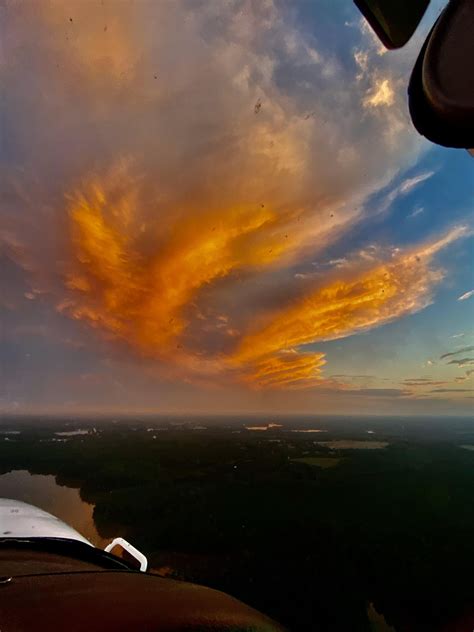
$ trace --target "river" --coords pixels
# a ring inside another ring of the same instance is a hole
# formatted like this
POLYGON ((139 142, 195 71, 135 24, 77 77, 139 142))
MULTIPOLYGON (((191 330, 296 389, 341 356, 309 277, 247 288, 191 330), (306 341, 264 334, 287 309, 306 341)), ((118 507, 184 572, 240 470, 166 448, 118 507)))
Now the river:
POLYGON ((96 546, 103 548, 110 540, 102 538, 97 531, 93 517, 94 505, 86 502, 81 499, 78 489, 58 485, 55 476, 32 474, 25 470, 16 470, 0 476, 0 498, 11 498, 32 504, 56 516, 74 528, 96 546))

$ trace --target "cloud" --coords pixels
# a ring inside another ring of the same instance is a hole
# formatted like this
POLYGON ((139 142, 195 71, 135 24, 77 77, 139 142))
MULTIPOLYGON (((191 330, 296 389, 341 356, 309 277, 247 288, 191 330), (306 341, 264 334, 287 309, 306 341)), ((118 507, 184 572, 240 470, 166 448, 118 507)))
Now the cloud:
POLYGON ((342 378, 359 379, 371 379, 369 380, 375 379, 375 375, 369 375, 363 374, 359 375, 355 374, 334 374, 329 377, 336 379, 342 378))
MULTIPOLYGON (((295 351, 296 347, 344 337, 379 326, 400 317, 420 310, 431 302, 431 290, 442 278, 442 273, 429 265, 432 257, 442 248, 465 233, 465 229, 456 228, 438 240, 425 245, 416 250, 402 254, 388 262, 378 262, 368 269, 363 268, 357 273, 353 271, 347 276, 310 290, 298 300, 266 317, 258 327, 243 336, 233 360, 238 364, 250 365, 285 349, 295 351)), ((319 371, 313 374, 314 379, 318 379, 319 371)), ((305 353, 305 364, 309 361, 305 353)))
POLYGON ((370 245, 371 258, 356 260, 350 268, 335 266, 331 278, 310 279, 298 298, 278 288, 277 301, 285 303, 273 311, 259 308, 258 301, 252 304, 252 321, 233 326, 240 314, 229 314, 226 304, 219 305, 219 328, 222 332, 222 344, 217 350, 203 346, 202 326, 207 321, 205 297, 224 282, 233 283, 233 275, 242 271, 253 274, 274 270, 290 251, 297 252, 305 235, 297 231, 289 236, 287 223, 292 221, 292 212, 279 214, 268 204, 233 206, 223 215, 212 209, 184 215, 180 213, 167 215, 165 223, 140 214, 140 178, 131 178, 128 163, 121 163, 101 180, 91 178, 67 195, 67 255, 61 263, 61 283, 51 294, 55 297, 57 311, 75 320, 85 322, 108 338, 125 344, 141 357, 158 360, 168 372, 201 377, 221 376, 259 388, 307 388, 327 384, 321 373, 326 361, 323 353, 305 350, 305 345, 348 336, 376 327, 421 309, 430 303, 433 289, 443 278, 443 272, 432 265, 432 260, 439 250, 466 234, 465 227, 455 227, 439 239, 405 252, 399 250, 386 261, 377 259, 383 252, 370 245))
POLYGON ((434 393, 447 393, 466 392, 470 392, 473 390, 471 389, 456 389, 454 388, 450 389, 448 388, 444 389, 440 388, 442 389, 433 389, 429 392, 434 393))
POLYGON ((461 338, 465 336, 465 334, 463 333, 457 333, 459 334, 454 334, 450 336, 450 337, 454 339, 459 338, 461 338))
POLYGON ((324 353, 298 353, 293 350, 288 351, 283 350, 274 354, 262 356, 253 362, 251 373, 245 370, 243 379, 251 385, 260 388, 276 387, 281 388, 304 388, 317 385, 318 378, 322 367, 326 362, 324 353))
MULTIPOLYGON (((358 26, 363 33, 367 36, 368 40, 367 44, 368 48, 373 55, 374 51, 376 55, 381 56, 385 55, 387 52, 387 50, 373 30, 365 18, 361 17, 358 23, 358 26)), ((347 23, 346 22, 346 26, 352 26, 355 24, 347 23)))
MULTIPOLYGON (((379 205, 378 208, 378 213, 383 213, 400 197, 408 194, 421 183, 432 177, 436 173, 433 171, 426 172, 423 172, 412 177, 403 180, 398 185, 391 189, 379 205)), ((418 207, 407 217, 414 217, 425 211, 423 207, 418 207)))
POLYGON ((338 267, 338 268, 346 266, 348 262, 347 258, 343 257, 335 259, 333 259, 328 262, 328 265, 338 267))
POLYGON ((385 388, 364 388, 362 389, 350 389, 344 390, 344 394, 372 397, 386 397, 390 398, 405 397, 411 395, 411 391, 403 389, 385 388))
MULTIPOLYGON (((361 220, 364 202, 416 158, 424 142, 413 133, 405 105, 404 85, 411 58, 403 53, 384 68, 366 32, 361 34, 359 63, 364 75, 351 92, 340 88, 353 82, 353 73, 330 51, 319 50, 315 39, 276 2, 193 3, 177 2, 125 3, 106 6, 99 2, 10 3, 6 9, 9 36, 4 39, 2 78, 5 97, 2 105, 6 137, 2 150, 4 204, 0 213, 0 243, 12 265, 9 305, 23 305, 15 293, 16 275, 22 278, 21 300, 34 304, 40 301, 86 329, 81 342, 93 348, 96 338, 173 378, 230 382, 265 388, 342 387, 324 379, 325 354, 304 347, 365 331, 413 313, 428 305, 444 275, 433 260, 438 250, 466 234, 462 226, 407 252, 393 251, 391 258, 372 243, 361 250, 364 254, 331 259, 327 252, 361 220), (326 256, 330 261, 322 276, 305 278, 296 290, 288 281, 288 270, 326 256), (263 295, 262 287, 275 288, 272 296, 263 295)), ((399 183, 395 195, 404 195, 432 174, 425 172, 399 183)))
POLYGON ((453 356, 472 351, 474 351, 474 346, 467 346, 469 347, 465 347, 453 352, 446 353, 440 356, 440 359, 445 359, 445 358, 453 356))
POLYGON ((470 378, 470 376, 474 371, 472 370, 469 371, 468 370, 464 376, 459 376, 455 378, 455 382, 461 383, 469 380, 470 378))
MULTIPOLYGON (((324 270, 335 267, 336 268, 342 268, 347 266, 352 263, 345 257, 341 257, 339 258, 331 259, 326 262, 321 262, 315 261, 310 264, 319 270, 320 269, 324 270)), ((295 278, 307 278, 315 275, 310 273, 307 274, 302 273, 295 274, 295 278)))
POLYGON ((233 269, 271 266, 294 242, 277 234, 280 219, 269 207, 248 205, 229 209, 223 219, 213 211, 203 211, 197 216, 180 216, 167 227, 148 225, 144 236, 141 226, 136 224, 133 190, 127 182, 126 194, 120 191, 126 178, 121 169, 114 173, 107 188, 93 182, 88 185, 85 192, 71 195, 69 209, 71 240, 71 261, 65 268, 65 281, 68 293, 58 306, 59 310, 75 319, 86 320, 92 325, 106 330, 137 348, 145 355, 166 356, 186 327, 187 322, 183 311, 195 298, 202 287, 229 275, 233 269), (154 239, 161 240, 161 247, 146 256, 137 243, 154 239), (267 235, 268 226, 273 226, 274 237, 267 235), (115 205, 108 201, 115 196, 115 205))
POLYGON ((355 63, 356 63, 360 70, 359 74, 356 75, 356 78, 359 82, 363 77, 365 72, 367 72, 369 65, 369 55, 368 51, 359 50, 355 50, 353 55, 355 63))
POLYGON ((458 297, 457 301, 462 301, 466 300, 470 298, 474 295, 474 290, 471 290, 467 292, 458 297))
POLYGON ((420 206, 416 206, 410 214, 409 212, 408 218, 414 218, 421 214, 425 211, 424 207, 420 206))
POLYGON ((392 86, 390 80, 385 78, 377 80, 375 84, 368 92, 367 96, 364 101, 364 107, 372 107, 389 106, 393 105, 395 98, 395 94, 392 86))
MULTIPOLYGON (((400 184, 399 189, 400 194, 404 195, 410 192, 421 183, 429 179, 434 175, 435 171, 429 171, 421 173, 416 176, 409 178, 405 180, 400 184)), ((420 208, 417 212, 421 212, 420 208)))
POLYGON ((438 381, 430 379, 424 378, 415 378, 413 379, 407 379, 403 381, 403 384, 410 387, 417 386, 423 387, 430 386, 436 386, 441 385, 449 383, 445 381, 438 381))
POLYGON ((470 358, 466 357, 467 358, 452 360, 446 364, 453 365, 457 365, 461 368, 465 367, 466 366, 474 365, 474 358, 470 358))

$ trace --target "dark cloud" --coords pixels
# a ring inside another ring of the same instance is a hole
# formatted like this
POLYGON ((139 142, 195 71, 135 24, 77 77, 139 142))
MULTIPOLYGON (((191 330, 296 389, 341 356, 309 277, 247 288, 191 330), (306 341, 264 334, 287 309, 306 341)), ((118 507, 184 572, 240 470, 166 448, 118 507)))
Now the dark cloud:
POLYGON ((335 379, 342 378, 363 379, 375 379, 375 375, 359 374, 361 375, 355 374, 334 374, 329 377, 335 379))
POLYGON ((364 389, 359 389, 343 390, 344 394, 348 394, 352 395, 372 397, 386 397, 390 398, 405 397, 411 395, 411 391, 405 389, 383 388, 362 388, 364 389))
POLYGON ((452 389, 446 388, 448 389, 433 389, 429 391, 432 393, 448 393, 467 392, 472 392, 472 389, 458 389, 454 388, 452 389))
POLYGON ((426 378, 414 378, 412 379, 407 379, 402 382, 405 386, 436 386, 441 385, 449 383, 445 381, 438 381, 426 378))
POLYGON ((471 358, 467 357, 462 359, 457 359, 449 361, 447 364, 452 365, 458 365, 459 367, 463 367, 467 366, 472 365, 474 364, 474 358, 471 358))
POLYGON ((440 359, 442 359, 453 356, 463 353, 467 353, 473 351, 474 351, 474 346, 469 346, 460 349, 456 351, 447 353, 440 356, 440 359))

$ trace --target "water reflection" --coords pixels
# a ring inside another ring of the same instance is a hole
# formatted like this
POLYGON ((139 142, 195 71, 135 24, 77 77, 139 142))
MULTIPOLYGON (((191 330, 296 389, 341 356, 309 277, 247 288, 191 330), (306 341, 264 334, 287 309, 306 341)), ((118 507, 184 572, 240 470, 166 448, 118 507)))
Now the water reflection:
POLYGON ((78 490, 58 485, 54 476, 31 474, 25 470, 16 470, 0 476, 0 497, 11 498, 32 504, 56 516, 74 528, 96 546, 103 548, 110 540, 102 538, 98 533, 94 523, 93 514, 94 505, 88 503, 82 500, 78 490))

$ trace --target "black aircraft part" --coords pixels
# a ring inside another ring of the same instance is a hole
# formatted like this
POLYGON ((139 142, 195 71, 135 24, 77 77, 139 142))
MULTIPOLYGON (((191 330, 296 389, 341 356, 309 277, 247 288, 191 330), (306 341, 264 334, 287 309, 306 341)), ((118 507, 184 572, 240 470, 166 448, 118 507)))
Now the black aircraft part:
POLYGON ((436 22, 419 55, 411 77, 408 90, 410 115, 418 132, 434 143, 446 146, 469 149, 474 148, 474 0, 452 0, 436 22))

